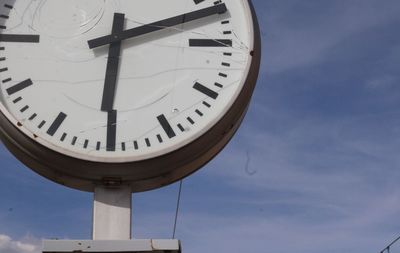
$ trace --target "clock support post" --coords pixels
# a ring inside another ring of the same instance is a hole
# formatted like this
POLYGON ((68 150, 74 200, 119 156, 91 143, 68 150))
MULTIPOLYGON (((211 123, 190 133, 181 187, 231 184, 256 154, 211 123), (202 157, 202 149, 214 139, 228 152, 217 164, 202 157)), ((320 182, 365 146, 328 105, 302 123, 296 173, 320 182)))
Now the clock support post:
POLYGON ((94 193, 93 216, 93 223, 92 236, 93 240, 131 240, 131 221, 132 213, 131 188, 128 186, 123 186, 116 188, 108 188, 101 186, 96 186, 94 193))
POLYGON ((94 190, 93 215, 92 240, 43 240, 43 253, 72 253, 76 252, 117 253, 153 252, 162 253, 181 253, 181 248, 179 240, 174 240, 168 239, 164 240, 144 239, 131 239, 132 209, 132 194, 130 186, 109 187, 105 186, 96 186, 94 190))

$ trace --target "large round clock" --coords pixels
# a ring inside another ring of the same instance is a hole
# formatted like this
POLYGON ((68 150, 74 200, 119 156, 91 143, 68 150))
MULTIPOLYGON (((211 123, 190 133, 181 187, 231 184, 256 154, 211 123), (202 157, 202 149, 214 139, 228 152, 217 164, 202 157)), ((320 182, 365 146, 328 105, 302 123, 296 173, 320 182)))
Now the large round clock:
POLYGON ((81 190, 92 191, 97 184, 113 185, 130 184, 133 191, 142 191, 156 188, 176 181, 194 172, 210 160, 225 146, 239 126, 247 109, 257 78, 260 62, 260 37, 255 14, 250 0, 52 0, 1 0, 0 8, 0 133, 2 141, 19 159, 36 172, 56 182, 81 190))

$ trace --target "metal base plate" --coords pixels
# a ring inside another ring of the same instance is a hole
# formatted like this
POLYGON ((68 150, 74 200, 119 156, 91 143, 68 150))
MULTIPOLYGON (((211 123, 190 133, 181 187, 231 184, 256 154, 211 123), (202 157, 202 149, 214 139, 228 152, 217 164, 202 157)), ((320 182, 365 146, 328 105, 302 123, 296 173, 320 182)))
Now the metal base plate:
POLYGON ((139 252, 144 253, 148 252, 163 253, 181 253, 180 240, 159 240, 145 239, 141 240, 137 239, 138 240, 43 240, 43 253, 68 253, 79 252, 86 253, 84 252, 97 253, 112 253, 116 252, 121 253, 135 253, 139 252))

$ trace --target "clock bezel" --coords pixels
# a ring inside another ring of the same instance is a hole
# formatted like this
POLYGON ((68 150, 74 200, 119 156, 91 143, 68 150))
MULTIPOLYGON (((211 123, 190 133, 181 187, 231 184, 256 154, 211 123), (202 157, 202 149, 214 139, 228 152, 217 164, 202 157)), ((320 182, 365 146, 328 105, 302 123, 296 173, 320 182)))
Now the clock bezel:
POLYGON ((87 161, 62 154, 50 149, 35 141, 24 133, 16 126, 4 114, 0 112, 0 137, 9 150, 24 164, 39 174, 62 185, 85 191, 93 191, 95 186, 104 184, 114 186, 121 184, 130 184, 133 192, 139 192, 158 188, 175 182, 197 171, 219 153, 229 141, 239 127, 246 113, 258 76, 261 58, 261 40, 258 22, 251 0, 247 0, 253 21, 254 42, 249 71, 242 90, 234 103, 224 116, 208 131, 187 145, 169 153, 153 158, 140 161, 120 163, 110 163, 87 161))

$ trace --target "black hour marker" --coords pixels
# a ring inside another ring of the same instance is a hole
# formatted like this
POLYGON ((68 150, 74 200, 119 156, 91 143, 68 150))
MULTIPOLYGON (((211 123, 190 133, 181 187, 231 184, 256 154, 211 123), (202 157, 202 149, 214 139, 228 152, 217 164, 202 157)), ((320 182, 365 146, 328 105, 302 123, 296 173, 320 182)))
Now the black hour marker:
POLYGON ((228 76, 227 74, 223 73, 219 73, 219 76, 225 78, 229 77, 228 76))
POLYGON ((97 142, 96 146, 96 150, 99 151, 101 147, 101 142, 97 142))
POLYGON ((223 34, 226 35, 232 34, 232 31, 224 31, 223 34))
POLYGON ((136 141, 134 141, 134 149, 137 150, 138 150, 139 146, 138 148, 138 142, 136 141))
POLYGON ((164 115, 161 115, 157 117, 158 120, 164 130, 169 138, 172 138, 176 136, 176 135, 174 131, 168 121, 164 115))
POLYGON ((31 43, 39 43, 40 41, 40 36, 38 35, 32 35, 14 34, 0 34, 0 41, 5 42, 12 42, 31 43))
POLYGON ((229 24, 231 22, 228 20, 224 21, 222 21, 221 24, 229 24))
POLYGON ((222 66, 229 67, 230 67, 230 63, 222 62, 222 66))
POLYGON ((194 0, 194 3, 197 4, 198 4, 204 1, 205 0, 194 0))
POLYGON ((22 82, 11 87, 6 90, 9 96, 10 95, 11 95, 24 89, 32 85, 33 83, 31 79, 26 79, 28 80, 22 81, 22 82))
POLYGON ((224 39, 189 39, 189 46, 192 47, 232 47, 232 40, 224 39))
POLYGON ((51 125, 47 132, 48 135, 53 136, 57 131, 66 118, 68 116, 65 113, 61 112, 54 121, 51 125))
POLYGON ((5 79, 1 82, 3 83, 7 83, 11 81, 13 79, 10 78, 6 78, 8 79, 5 79))
POLYGON ((193 87, 193 88, 202 93, 214 99, 216 99, 218 97, 218 93, 212 90, 201 84, 196 82, 194 86, 193 87))
POLYGON ((124 141, 122 144, 121 142, 121 147, 122 151, 126 151, 126 145, 124 141))
POLYGON ((3 6, 9 9, 12 9, 14 7, 12 5, 6 4, 3 6))
POLYGON ((223 55, 226 56, 232 56, 232 53, 228 52, 224 52, 223 55))
POLYGON ((116 141, 117 121, 117 111, 115 110, 113 110, 108 112, 107 131, 107 139, 106 150, 109 151, 115 151, 116 149, 116 141))

